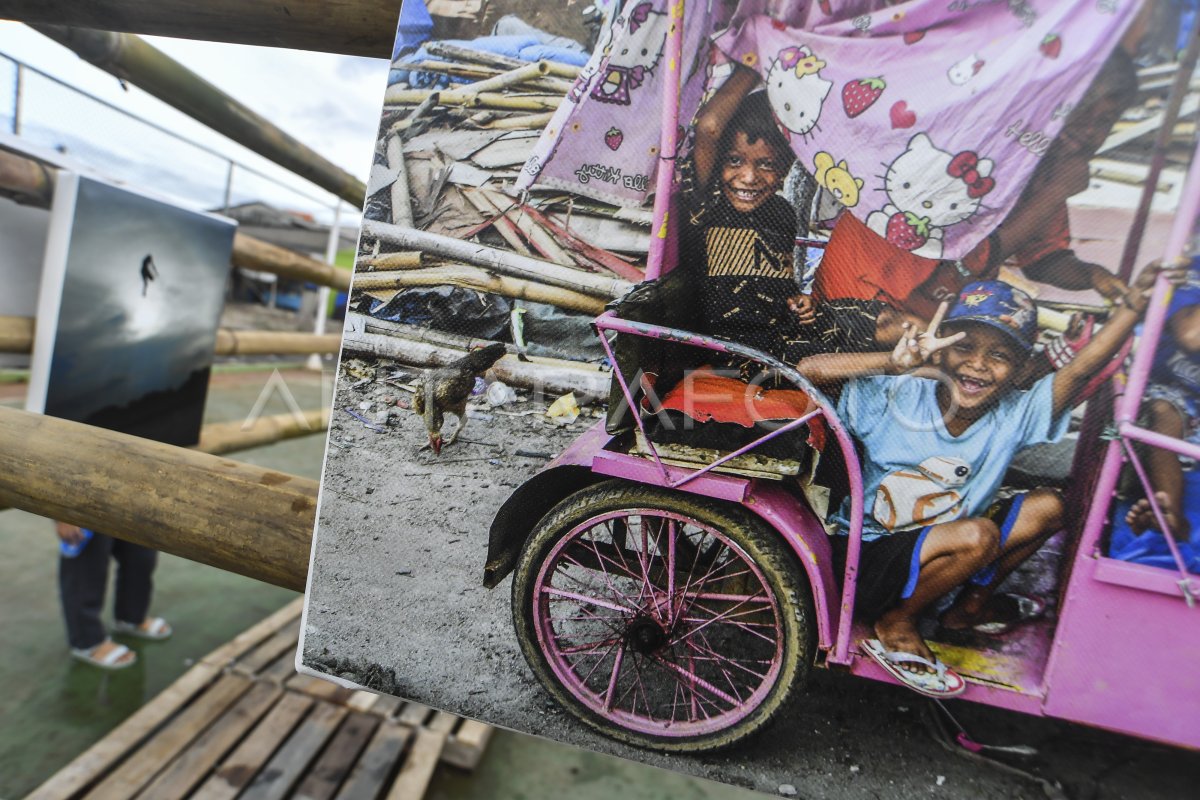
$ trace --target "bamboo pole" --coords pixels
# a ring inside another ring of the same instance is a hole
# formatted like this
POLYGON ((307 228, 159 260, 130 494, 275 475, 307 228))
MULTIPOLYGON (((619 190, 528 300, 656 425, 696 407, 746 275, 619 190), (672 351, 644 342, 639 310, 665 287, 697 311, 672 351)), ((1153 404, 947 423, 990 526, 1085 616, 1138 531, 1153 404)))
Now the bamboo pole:
MULTIPOLYGON (((435 61, 423 61, 400 65, 396 67, 414 71, 435 72, 455 77, 467 78, 476 81, 485 80, 505 73, 501 70, 481 65, 435 61)), ((556 93, 564 94, 571 89, 572 83, 559 77, 554 77, 555 62, 543 61, 549 65, 544 77, 531 79, 525 82, 528 86, 556 93)))
POLYGON ((41 207, 48 207, 53 194, 52 170, 40 163, 11 152, 0 150, 0 194, 12 198, 19 203, 41 207))
POLYGON ((413 227, 414 223, 406 164, 403 152, 403 139, 399 132, 390 135, 386 143, 386 152, 389 168, 395 173, 396 177, 390 187, 391 222, 404 227, 413 227))
POLYGON ((538 130, 546 127, 554 116, 554 112, 545 112, 537 114, 532 114, 508 117, 481 124, 477 127, 488 130, 538 130))
POLYGON ((217 333, 217 339, 214 353, 219 356, 242 355, 284 355, 337 354, 340 346, 340 334, 318 334, 295 332, 220 329, 217 333))
POLYGON ((518 68, 528 63, 519 59, 478 50, 460 45, 456 45, 441 41, 433 41, 425 44, 425 50, 434 57, 480 64, 502 70, 510 70, 518 68))
POLYGON ((474 194, 484 202, 491 210, 490 216, 498 213, 511 221, 543 258, 563 266, 576 267, 575 261, 554 237, 519 207, 514 207, 513 201, 501 193, 481 188, 473 190, 464 187, 463 194, 474 194))
POLYGON ((256 0, 89 0, 3 0, 0 4, 0 17, 25 21, 122 31, 131 33, 336 53, 389 59, 395 35, 399 3, 394 0, 256 0))
POLYGON ((41 33, 74 51, 87 61, 123 80, 127 80, 213 129, 358 207, 365 201, 365 184, 327 160, 268 120, 134 35, 52 25, 37 24, 32 26, 41 33))
POLYGON ((325 431, 329 424, 329 408, 315 409, 296 414, 287 413, 256 418, 251 425, 238 421, 205 425, 202 430, 200 440, 194 449, 212 455, 220 455, 254 448, 325 431))
POLYGON ((0 317, 0 352, 11 353, 27 353, 31 351, 34 334, 34 319, 25 317, 0 317))
MULTIPOLYGON (((587 398, 600 398, 608 396, 610 377, 607 373, 573 367, 554 367, 530 361, 522 361, 511 355, 505 355, 493 366, 492 372, 498 379, 511 386, 554 395, 558 395, 574 392, 587 398)), ((439 346, 427 342, 411 340, 389 335, 376 334, 349 330, 345 331, 344 346, 346 351, 394 359, 413 366, 428 367, 445 366, 462 357, 464 351, 439 346)))
POLYGON ((467 89, 472 93, 477 94, 500 91, 514 86, 546 75, 548 71, 548 61, 537 61, 526 65, 471 84, 467 89))
MULTIPOLYGON (((556 110, 563 98, 557 95, 513 95, 491 92, 476 93, 466 88, 457 90, 437 90, 438 103, 444 106, 537 112, 551 111, 556 110)), ((387 88, 384 97, 384 104, 389 106, 406 105, 418 105, 426 101, 433 92, 426 90, 413 90, 398 85, 387 88)))
POLYGON ((607 301, 624 295, 634 286, 630 281, 598 275, 475 243, 418 230, 402 228, 370 220, 363 220, 362 234, 391 243, 405 250, 414 250, 481 267, 506 275, 567 289, 607 301))
MULTIPOLYGON (((340 334, 315 335, 311 333, 218 329, 214 354, 219 356, 238 355, 278 355, 337 354, 340 343, 340 334)), ((24 317, 0 317, 0 352, 11 353, 29 353, 33 347, 34 319, 24 317)))
POLYGON ((365 268, 376 269, 413 269, 430 266, 433 260, 426 257, 422 252, 400 252, 374 255, 361 255, 356 262, 356 269, 361 271, 365 268))
POLYGON ((571 290, 505 275, 497 275, 480 268, 456 265, 442 267, 388 272, 373 272, 357 275, 354 285, 355 290, 367 291, 450 285, 502 296, 553 305, 568 310, 594 315, 602 313, 605 304, 603 300, 571 290))
POLYGON ((304 591, 318 488, 317 482, 229 459, 50 417, 0 406, 0 504, 72 524, 108 532, 132 542, 297 591, 304 591))
POLYGON ((310 282, 331 287, 339 291, 349 291, 351 274, 332 265, 238 232, 234 236, 233 253, 233 263, 240 267, 267 272, 305 282, 310 282))
MULTIPOLYGON (((425 342, 441 347, 447 347, 465 352, 489 346, 497 342, 490 340, 464 336, 433 328, 405 324, 354 313, 350 313, 347 318, 347 326, 350 330, 394 336, 410 340, 425 342)), ((579 369, 598 372, 602 371, 598 365, 561 358, 525 355, 524 358, 530 362, 546 366, 579 369)), ((520 349, 514 344, 506 343, 506 352, 513 355, 521 355, 520 349)))

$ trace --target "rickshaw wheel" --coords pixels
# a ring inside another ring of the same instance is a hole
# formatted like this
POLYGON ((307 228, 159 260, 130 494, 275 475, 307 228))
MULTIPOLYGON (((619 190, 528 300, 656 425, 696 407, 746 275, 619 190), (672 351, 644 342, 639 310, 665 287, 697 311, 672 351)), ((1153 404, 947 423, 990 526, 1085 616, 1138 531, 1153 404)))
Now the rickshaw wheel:
POLYGON ((584 489, 566 498, 540 521, 524 547, 514 573, 512 601, 514 623, 522 651, 542 686, 574 716, 606 736, 631 744, 668 752, 703 752, 729 747, 762 729, 785 707, 806 679, 816 645, 811 590, 803 571, 777 534, 751 513, 735 505, 623 481, 611 481, 584 489))

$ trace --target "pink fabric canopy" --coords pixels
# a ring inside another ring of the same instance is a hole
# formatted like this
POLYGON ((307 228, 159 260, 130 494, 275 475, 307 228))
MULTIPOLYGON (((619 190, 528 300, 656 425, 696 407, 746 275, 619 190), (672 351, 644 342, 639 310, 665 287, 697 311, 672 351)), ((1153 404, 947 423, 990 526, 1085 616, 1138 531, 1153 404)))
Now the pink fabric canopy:
MULTIPOLYGON (((959 258, 1004 220, 1051 142, 1136 13, 1138 0, 817 0, 743 0, 727 27, 710 15, 706 2, 686 1, 680 120, 690 121, 703 98, 729 71, 726 58, 756 70, 765 79, 771 108, 802 164, 858 218, 897 246, 929 258, 959 258), (721 52, 710 54, 710 39, 721 52)), ((655 189, 668 0, 629 0, 527 161, 518 188, 538 183, 625 206, 641 206, 655 189)))

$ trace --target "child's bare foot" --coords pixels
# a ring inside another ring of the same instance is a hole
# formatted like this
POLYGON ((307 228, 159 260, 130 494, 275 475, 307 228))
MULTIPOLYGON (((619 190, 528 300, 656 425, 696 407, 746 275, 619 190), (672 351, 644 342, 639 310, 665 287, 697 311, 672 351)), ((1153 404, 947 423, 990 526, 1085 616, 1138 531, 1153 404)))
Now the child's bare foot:
MULTIPOLYGON (((1135 503, 1126 514, 1126 522, 1135 533, 1140 535, 1147 530, 1160 528, 1148 499, 1143 498, 1135 503)), ((1186 540, 1190 532, 1190 526, 1185 519, 1180 518, 1171 508, 1170 497, 1164 492, 1156 492, 1155 497, 1161 510, 1172 535, 1178 540, 1186 540)))
MULTIPOLYGON (((874 630, 880 642, 888 652, 900 652, 916 655, 930 662, 935 662, 935 656, 929 649, 918 630, 914 619, 894 609, 879 618, 874 625, 874 630)), ((920 663, 906 662, 897 666, 904 671, 919 674, 934 674, 932 669, 920 663)))

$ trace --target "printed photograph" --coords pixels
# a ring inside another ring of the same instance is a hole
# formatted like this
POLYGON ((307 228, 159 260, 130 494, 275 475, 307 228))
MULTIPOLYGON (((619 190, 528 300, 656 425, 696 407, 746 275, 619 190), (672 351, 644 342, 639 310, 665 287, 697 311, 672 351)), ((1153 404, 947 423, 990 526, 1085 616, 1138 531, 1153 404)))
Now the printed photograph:
POLYGON ((829 796, 869 773, 907 794, 1003 796, 1086 784, 1101 752, 1146 752, 1145 796, 1168 796, 1200 746, 1195 603, 1200 593, 1200 485, 1191 486, 1200 449, 1200 171, 1196 165, 1195 14, 1175 3, 1085 2, 695 2, 652 0, 595 3, 585 10, 526 0, 453 35, 402 25, 384 102, 338 370, 299 658, 310 672, 523 732, 765 792, 829 796), (1007 766, 984 779, 963 752, 1007 766))
POLYGON ((182 446, 194 445, 199 438, 236 224, 229 220, 197 212, 77 174, 64 172, 58 181, 49 224, 51 245, 47 245, 38 302, 38 319, 56 321, 56 325, 39 324, 35 332, 27 410, 182 446))

